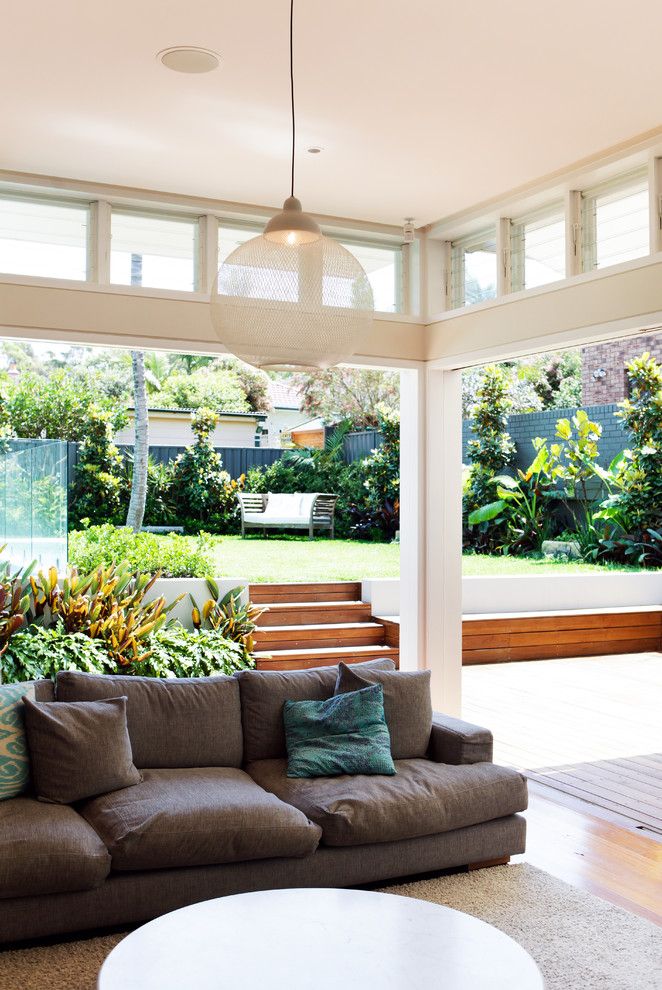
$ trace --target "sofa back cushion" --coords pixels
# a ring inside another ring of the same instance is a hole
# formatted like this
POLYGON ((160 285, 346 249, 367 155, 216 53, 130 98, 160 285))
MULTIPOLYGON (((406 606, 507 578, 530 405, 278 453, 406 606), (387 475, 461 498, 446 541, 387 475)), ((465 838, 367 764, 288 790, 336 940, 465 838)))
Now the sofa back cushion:
MULTIPOLYGON (((338 665, 304 670, 282 671, 265 671, 247 670, 238 672, 235 676, 240 688, 241 698, 241 715, 244 737, 244 758, 246 762, 263 759, 284 758, 287 754, 283 717, 284 702, 288 700, 297 701, 307 700, 322 701, 333 696, 338 673, 338 665)), ((352 665, 357 671, 373 669, 394 670, 396 665, 390 660, 385 658, 352 665)))
POLYGON ((382 685, 385 715, 391 742, 391 752, 394 759, 412 759, 425 757, 430 741, 432 718, 430 683, 431 675, 429 670, 411 671, 358 670, 341 662, 334 693, 339 694, 358 691, 370 685, 382 685))
POLYGON ((66 671, 57 674, 56 695, 58 701, 91 701, 123 696, 127 697, 127 724, 135 765, 139 768, 180 768, 225 766, 241 767, 243 750, 239 686, 234 678, 223 676, 204 678, 162 679, 127 675, 100 675, 66 671))

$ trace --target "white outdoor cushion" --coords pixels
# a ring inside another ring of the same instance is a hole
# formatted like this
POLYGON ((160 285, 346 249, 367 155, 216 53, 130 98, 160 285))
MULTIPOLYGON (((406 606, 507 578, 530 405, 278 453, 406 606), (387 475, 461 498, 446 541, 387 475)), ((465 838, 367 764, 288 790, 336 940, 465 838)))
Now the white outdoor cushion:
POLYGON ((256 525, 261 526, 277 525, 282 526, 299 526, 308 524, 308 518, 300 516, 273 516, 266 513, 245 513, 244 518, 245 522, 256 525))
POLYGON ((305 493, 300 496, 300 513, 307 519, 309 519, 312 508, 317 495, 316 493, 305 493))
POLYGON ((269 494, 264 515, 273 521, 277 518, 300 518, 301 495, 298 493, 292 494, 276 493, 274 494, 269 494))

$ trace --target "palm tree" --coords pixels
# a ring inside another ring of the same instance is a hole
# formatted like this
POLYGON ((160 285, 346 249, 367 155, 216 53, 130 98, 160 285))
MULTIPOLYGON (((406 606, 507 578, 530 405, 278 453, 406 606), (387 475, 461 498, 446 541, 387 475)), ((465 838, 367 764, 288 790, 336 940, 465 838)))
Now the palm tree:
POLYGON ((136 532, 141 530, 145 510, 147 491, 149 436, 144 352, 139 351, 131 351, 132 361, 134 400, 134 449, 132 481, 130 502, 128 510, 126 524, 136 532))

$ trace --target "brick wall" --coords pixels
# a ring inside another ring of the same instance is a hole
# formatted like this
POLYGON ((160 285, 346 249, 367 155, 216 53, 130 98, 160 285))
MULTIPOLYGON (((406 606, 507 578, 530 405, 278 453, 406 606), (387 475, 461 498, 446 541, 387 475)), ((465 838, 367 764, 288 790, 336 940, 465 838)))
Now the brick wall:
POLYGON ((627 383, 625 369, 625 364, 648 350, 657 360, 662 362, 662 332, 643 337, 639 336, 582 348, 582 402, 585 406, 620 402, 627 395, 627 383), (599 370, 606 372, 604 376, 594 377, 594 373, 599 370))

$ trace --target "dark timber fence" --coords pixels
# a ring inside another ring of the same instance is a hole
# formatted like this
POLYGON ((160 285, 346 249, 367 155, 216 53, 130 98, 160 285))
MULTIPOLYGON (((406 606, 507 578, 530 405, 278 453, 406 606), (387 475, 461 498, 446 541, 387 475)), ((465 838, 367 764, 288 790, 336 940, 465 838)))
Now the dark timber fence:
MULTIPOLYGON (((571 419, 576 412, 576 407, 561 409, 553 409, 532 413, 511 415, 508 421, 508 431, 517 448, 514 466, 523 470, 528 467, 535 455, 532 440, 537 437, 547 438, 551 443, 556 440, 556 421, 561 418, 571 419)), ((607 468, 613 458, 630 444, 629 434, 614 415, 618 408, 616 404, 584 407, 590 419, 602 425, 602 435, 599 445, 599 464, 607 468)), ((472 421, 467 420, 463 422, 463 462, 469 465, 468 441, 473 438, 472 421)))
POLYGON ((343 457, 346 463, 351 463, 369 456, 372 451, 383 444, 383 436, 379 430, 365 430, 348 433, 344 438, 343 457))

